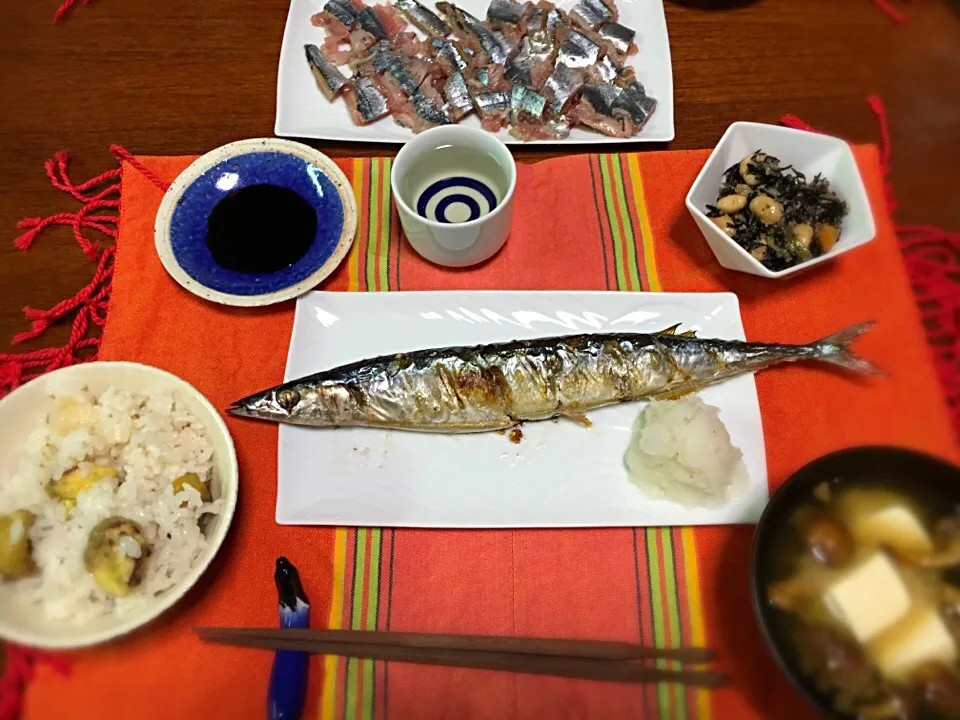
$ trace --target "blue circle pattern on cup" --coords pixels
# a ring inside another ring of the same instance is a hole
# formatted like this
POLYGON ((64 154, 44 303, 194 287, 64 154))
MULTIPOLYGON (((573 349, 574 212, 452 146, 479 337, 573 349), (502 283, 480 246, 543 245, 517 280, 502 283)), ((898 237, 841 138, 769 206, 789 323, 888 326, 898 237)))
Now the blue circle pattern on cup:
POLYGON ((206 171, 185 189, 176 204, 170 223, 170 239, 173 256, 182 269, 196 281, 213 290, 236 295, 258 295, 276 292, 301 282, 322 267, 337 248, 344 225, 344 207, 337 188, 321 169, 301 158, 281 152, 255 152, 228 158, 206 171), (229 193, 245 186, 268 184, 290 189, 308 202, 317 214, 317 230, 309 251, 294 264, 278 272, 262 274, 253 274, 227 270, 215 262, 206 244, 207 223, 210 213, 218 202, 229 193))
POLYGON ((498 204, 497 196, 489 186, 477 179, 464 176, 456 176, 436 181, 428 186, 418 197, 416 208, 419 215, 429 220, 444 223, 472 221, 492 212, 498 204), (466 220, 449 219, 447 212, 453 204, 464 204, 468 209, 470 214, 466 220), (468 193, 464 190, 474 191, 468 193), (434 202, 438 197, 440 201, 434 202))

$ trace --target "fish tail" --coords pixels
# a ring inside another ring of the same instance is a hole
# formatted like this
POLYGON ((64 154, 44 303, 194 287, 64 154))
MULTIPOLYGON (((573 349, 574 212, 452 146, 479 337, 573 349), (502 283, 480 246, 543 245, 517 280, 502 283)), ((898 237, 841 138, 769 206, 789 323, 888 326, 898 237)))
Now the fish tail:
POLYGON ((850 346, 859 338, 874 326, 876 322, 868 321, 848 327, 828 336, 812 345, 818 350, 818 359, 858 373, 877 376, 884 375, 883 371, 871 361, 857 356, 851 353, 850 346))

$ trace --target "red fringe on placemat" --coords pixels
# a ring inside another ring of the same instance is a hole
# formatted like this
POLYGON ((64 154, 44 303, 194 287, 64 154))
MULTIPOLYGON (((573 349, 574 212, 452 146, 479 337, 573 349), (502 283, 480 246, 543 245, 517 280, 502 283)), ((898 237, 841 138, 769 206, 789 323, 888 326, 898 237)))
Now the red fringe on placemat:
POLYGON ((72 8, 79 2, 83 5, 89 5, 92 0, 64 0, 54 13, 52 24, 56 25, 64 19, 72 8))
MULTIPOLYGON (((71 195, 83 204, 78 212, 57 214, 43 218, 26 218, 18 224, 23 233, 13 241, 16 248, 27 251, 42 232, 53 226, 70 226, 77 242, 86 256, 98 264, 90 282, 71 297, 46 310, 24 307, 24 314, 31 323, 30 329, 15 336, 11 343, 16 344, 39 337, 51 326, 69 317, 73 317, 70 337, 63 346, 19 353, 0 353, 0 396, 29 380, 51 370, 96 358, 100 340, 99 333, 90 336, 90 331, 104 324, 109 301, 115 246, 101 247, 101 243, 88 237, 85 233, 92 230, 116 240, 120 190, 120 168, 108 171, 79 184, 73 182, 68 173, 69 153, 59 151, 44 167, 54 187, 71 195)), ((114 144, 110 149, 119 162, 128 162, 161 188, 166 190, 166 184, 122 147, 114 144)))
POLYGON ((899 10, 888 0, 872 0, 873 4, 879 8, 883 12, 894 22, 898 24, 902 24, 907 22, 907 16, 899 10))
POLYGON ((64 656, 40 651, 11 644, 5 644, 6 660, 5 670, 0 677, 0 720, 12 720, 18 716, 22 706, 23 690, 34 676, 36 664, 42 662, 65 674, 69 669, 69 660, 64 656))
MULTIPOLYGON (((950 407, 955 430, 960 436, 960 357, 958 353, 958 339, 960 335, 960 233, 951 233, 932 226, 908 226, 895 224, 894 228, 922 318, 928 341, 933 353, 936 367, 950 407)), ((888 211, 892 214, 898 205, 889 178, 891 142, 886 111, 880 97, 872 94, 866 101, 877 119, 880 136, 880 162, 884 180, 884 193, 888 211)), ((783 115, 780 123, 793 128, 819 133, 820 131, 794 115, 783 115)))

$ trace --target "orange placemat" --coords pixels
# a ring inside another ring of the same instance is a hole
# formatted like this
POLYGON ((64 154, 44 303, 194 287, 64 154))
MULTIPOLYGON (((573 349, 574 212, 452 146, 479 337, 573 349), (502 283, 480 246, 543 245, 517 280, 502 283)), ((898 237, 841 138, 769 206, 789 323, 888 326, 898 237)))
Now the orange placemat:
MULTIPOLYGON (((26 694, 26 717, 75 719, 256 718, 265 715, 265 692, 271 658, 268 653, 202 646, 188 630, 197 625, 273 625, 277 619, 271 576, 274 557, 285 553, 299 566, 314 606, 314 624, 357 628, 620 638, 660 645, 706 643, 719 649, 733 684, 715 694, 667 686, 634 687, 487 672, 316 658, 306 718, 731 718, 812 716, 768 659, 753 619, 747 578, 751 527, 485 531, 300 528, 274 524, 277 428, 230 417, 242 470, 239 511, 227 543, 200 587, 174 610, 142 632, 104 648, 80 653, 68 678, 42 668, 26 694)), ((708 154, 700 151, 569 157, 518 168, 518 210, 512 237, 499 255, 481 267, 453 272, 426 264, 403 243, 389 200, 389 159, 340 161, 359 198, 361 222, 352 254, 325 286, 325 290, 558 289, 733 291, 739 295, 748 339, 805 342, 867 318, 881 323, 857 348, 887 369, 888 378, 867 382, 813 368, 797 367, 760 373, 758 383, 772 486, 813 457, 853 444, 894 443, 957 459, 957 450, 883 200, 876 149, 859 146, 855 151, 877 215, 878 238, 868 246, 788 282, 769 281, 720 269, 683 206, 683 197, 708 154)), ((163 367, 194 383, 217 407, 282 379, 294 305, 254 311, 214 307, 180 290, 161 268, 153 247, 153 218, 163 192, 125 163, 113 297, 101 349, 101 359, 130 359, 163 367)), ((192 158, 138 158, 169 182, 192 158)))

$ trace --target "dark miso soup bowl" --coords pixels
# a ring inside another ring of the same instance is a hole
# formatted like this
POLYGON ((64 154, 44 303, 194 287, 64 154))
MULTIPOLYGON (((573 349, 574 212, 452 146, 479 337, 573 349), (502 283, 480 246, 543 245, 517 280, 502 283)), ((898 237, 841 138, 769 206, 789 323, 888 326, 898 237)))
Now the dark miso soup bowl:
MULTIPOLYGON (((838 451, 813 461, 794 473, 772 496, 759 521, 754 537, 751 562, 751 581, 755 613, 766 643, 778 664, 798 691, 827 718, 853 720, 854 716, 838 713, 832 709, 832 696, 820 691, 811 680, 802 675, 787 628, 789 616, 770 605, 767 593, 768 583, 785 578, 791 569, 781 549, 784 543, 796 542, 789 518, 798 507, 811 500, 814 488, 824 480, 837 490, 849 487, 874 487, 899 492, 920 502, 924 508, 930 510, 930 516, 920 519, 927 521, 960 511, 960 468, 942 460, 915 451, 893 447, 867 446, 838 451)), ((960 578, 948 573, 947 577, 956 583, 960 578)))

